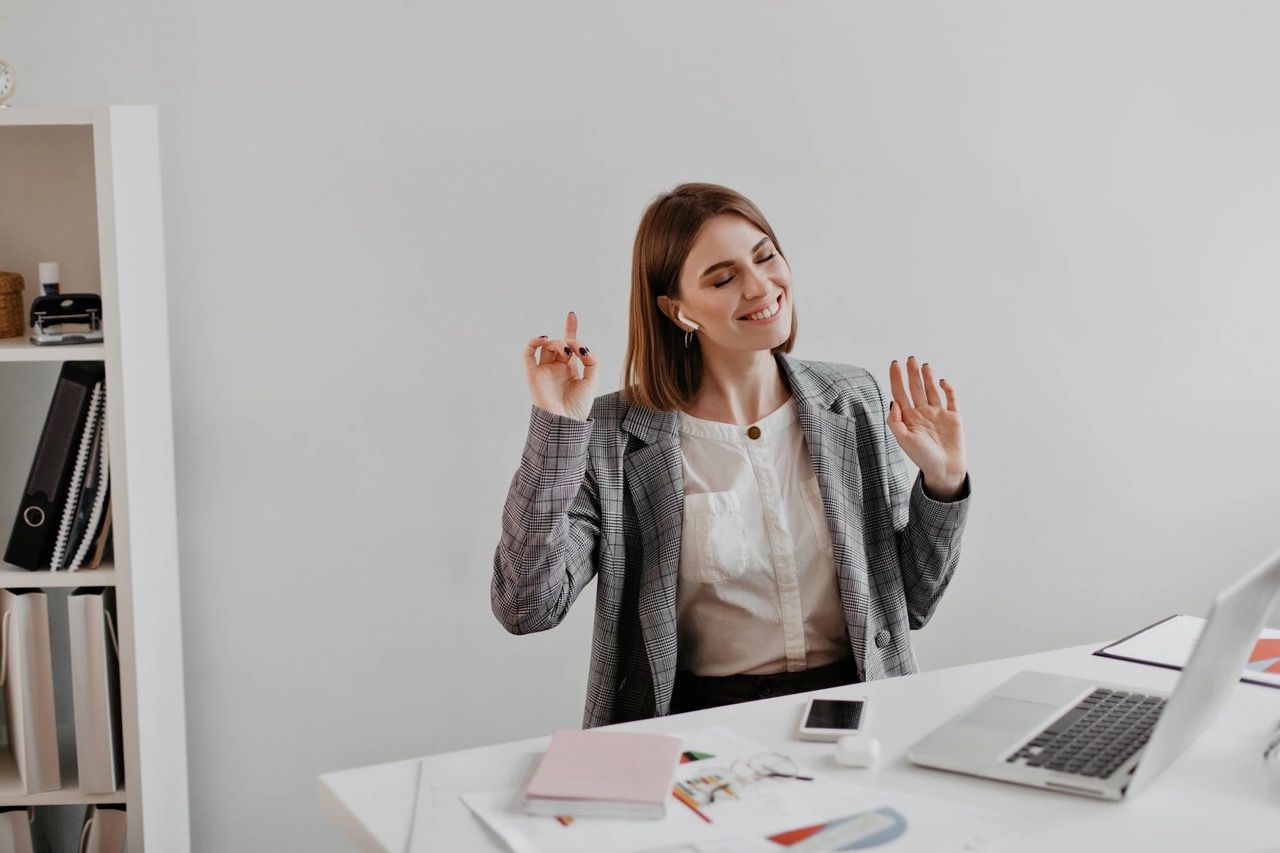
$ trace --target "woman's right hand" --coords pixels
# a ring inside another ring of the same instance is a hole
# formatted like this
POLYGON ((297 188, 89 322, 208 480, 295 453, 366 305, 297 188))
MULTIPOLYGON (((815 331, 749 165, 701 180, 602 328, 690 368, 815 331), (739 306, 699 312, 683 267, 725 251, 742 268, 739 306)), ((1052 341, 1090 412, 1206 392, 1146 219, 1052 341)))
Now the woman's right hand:
POLYGON ((551 413, 581 421, 587 421, 592 406, 598 362, 588 347, 577 338, 577 320, 574 312, 568 312, 563 339, 551 339, 544 336, 534 339, 527 344, 525 352, 525 363, 527 378, 533 403, 540 408, 551 413), (581 361, 584 371, 579 378, 575 358, 581 361))

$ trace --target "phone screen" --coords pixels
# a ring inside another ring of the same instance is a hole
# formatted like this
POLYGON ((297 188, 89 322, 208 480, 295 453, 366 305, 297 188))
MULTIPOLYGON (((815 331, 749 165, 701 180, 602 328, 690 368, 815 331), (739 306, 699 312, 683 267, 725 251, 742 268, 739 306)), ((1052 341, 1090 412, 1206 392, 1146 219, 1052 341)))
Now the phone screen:
POLYGON ((862 714, 863 702, 859 700, 839 700, 815 699, 812 703, 808 716, 804 724, 805 728, 842 729, 854 730, 858 728, 862 714))

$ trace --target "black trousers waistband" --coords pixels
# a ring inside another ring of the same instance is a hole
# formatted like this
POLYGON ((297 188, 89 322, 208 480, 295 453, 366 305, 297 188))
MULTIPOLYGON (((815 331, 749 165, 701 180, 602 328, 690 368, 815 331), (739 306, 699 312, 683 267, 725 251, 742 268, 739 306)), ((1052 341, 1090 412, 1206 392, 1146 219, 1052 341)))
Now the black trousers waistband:
POLYGON ((678 713, 803 692, 856 683, 861 680, 855 660, 852 656, 831 664, 797 672, 787 672, 768 675, 697 676, 685 670, 677 670, 670 713, 678 713))

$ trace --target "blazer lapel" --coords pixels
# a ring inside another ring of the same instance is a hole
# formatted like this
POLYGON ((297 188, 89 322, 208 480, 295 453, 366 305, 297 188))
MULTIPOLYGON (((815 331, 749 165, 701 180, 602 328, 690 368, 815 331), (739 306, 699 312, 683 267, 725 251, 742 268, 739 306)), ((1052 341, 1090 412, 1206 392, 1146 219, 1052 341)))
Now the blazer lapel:
POLYGON ((676 668, 676 598, 683 515, 683 458, 679 441, 678 416, 675 412, 659 412, 632 406, 624 420, 622 428, 645 444, 625 456, 624 477, 636 512, 642 548, 638 594, 639 621, 652 676, 658 713, 669 707, 676 668))
POLYGON ((869 598, 868 566, 864 539, 862 477, 858 452, 857 419, 834 411, 839 394, 822 376, 794 358, 779 354, 778 361, 797 401, 798 413, 817 479, 832 540, 836 574, 849 640, 859 667, 865 672, 869 598))
POLYGON ((868 571, 863 529, 861 474, 856 453, 855 420, 829 411, 811 410, 800 415, 823 500, 825 513, 831 534, 836 574, 848 634, 855 657, 861 670, 866 659, 867 617, 869 604, 868 571))

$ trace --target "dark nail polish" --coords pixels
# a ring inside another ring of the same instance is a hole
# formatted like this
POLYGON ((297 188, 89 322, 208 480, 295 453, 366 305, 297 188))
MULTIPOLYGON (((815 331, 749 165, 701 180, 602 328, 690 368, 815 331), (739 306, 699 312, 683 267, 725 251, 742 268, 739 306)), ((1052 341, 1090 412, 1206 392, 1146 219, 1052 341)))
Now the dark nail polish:
POLYGON ((572 351, 567 345, 564 349, 565 354, 570 355, 572 355, 572 351))
POLYGON ((546 335, 541 335, 540 334, 539 339, 547 339, 548 336, 546 335))
POLYGON ((585 355, 589 353, 588 349, 584 347, 580 347, 579 351, 581 355, 585 355))

